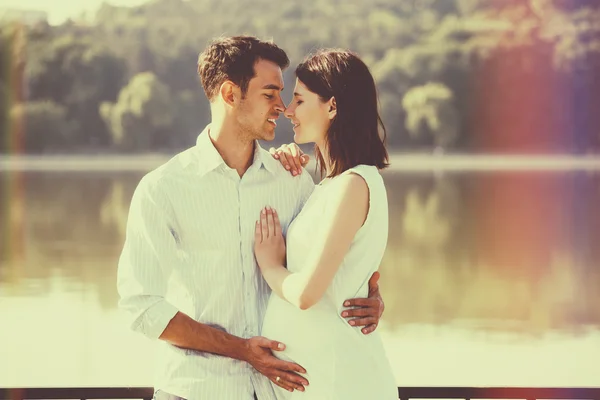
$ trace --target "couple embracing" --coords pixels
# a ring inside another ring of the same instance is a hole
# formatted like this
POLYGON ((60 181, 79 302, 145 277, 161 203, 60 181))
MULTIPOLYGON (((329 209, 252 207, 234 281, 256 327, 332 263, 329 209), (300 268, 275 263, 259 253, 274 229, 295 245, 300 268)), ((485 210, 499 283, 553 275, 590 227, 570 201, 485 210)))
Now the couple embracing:
POLYGON ((379 267, 388 239, 388 209, 386 191, 379 171, 387 166, 387 154, 384 144, 385 131, 378 112, 375 82, 366 65, 353 52, 326 49, 309 56, 296 69, 296 83, 291 103, 285 106, 280 95, 284 85, 282 71, 290 65, 286 53, 274 44, 244 35, 214 40, 199 56, 198 73, 211 107, 211 121, 192 146, 142 178, 132 198, 124 247, 118 264, 119 307, 129 312, 132 329, 158 341, 160 350, 155 379, 155 400, 200 399, 248 400, 317 399, 397 399, 397 387, 376 328, 384 306, 378 289, 379 267), (295 144, 270 153, 260 147, 258 140, 273 140, 278 118, 283 113, 293 125, 295 143, 315 143, 315 157, 323 179, 316 185, 303 167, 307 160, 295 144))

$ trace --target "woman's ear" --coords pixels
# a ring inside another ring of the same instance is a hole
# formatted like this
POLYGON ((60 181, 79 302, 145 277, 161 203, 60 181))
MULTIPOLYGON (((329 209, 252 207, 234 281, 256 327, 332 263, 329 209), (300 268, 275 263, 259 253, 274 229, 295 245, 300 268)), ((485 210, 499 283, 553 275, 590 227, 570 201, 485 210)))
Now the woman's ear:
POLYGON ((335 97, 332 97, 329 101, 329 111, 328 115, 330 120, 333 120, 337 114, 337 109, 335 97))

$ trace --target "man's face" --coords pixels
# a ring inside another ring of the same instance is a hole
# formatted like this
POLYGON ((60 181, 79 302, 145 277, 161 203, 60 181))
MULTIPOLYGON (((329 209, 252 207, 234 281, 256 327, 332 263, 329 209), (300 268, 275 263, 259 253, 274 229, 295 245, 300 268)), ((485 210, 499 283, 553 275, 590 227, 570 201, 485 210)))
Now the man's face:
POLYGON ((275 135, 276 120, 281 112, 285 110, 284 104, 281 98, 281 92, 284 86, 281 68, 276 64, 270 61, 260 59, 254 66, 255 72, 255 77, 250 80, 245 98, 240 101, 239 106, 236 111, 236 118, 245 135, 250 139, 268 140, 269 141, 274 139, 275 135))

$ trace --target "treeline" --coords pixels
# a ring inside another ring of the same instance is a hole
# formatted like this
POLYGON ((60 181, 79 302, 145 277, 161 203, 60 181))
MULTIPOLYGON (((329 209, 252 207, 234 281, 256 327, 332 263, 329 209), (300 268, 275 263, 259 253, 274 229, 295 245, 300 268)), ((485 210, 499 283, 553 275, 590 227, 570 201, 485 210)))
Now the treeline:
MULTIPOLYGON (((600 146, 600 113, 595 112, 600 99, 600 9, 597 0, 385 0, 360 1, 322 0, 275 3, 264 0, 154 0, 133 9, 103 5, 92 22, 71 20, 57 27, 42 23, 32 26, 6 21, 0 27, 0 152, 69 153, 172 151, 190 146, 209 119, 209 109, 196 74, 197 55, 212 38, 222 35, 250 34, 274 41, 287 51, 293 64, 285 76, 288 100, 294 83, 293 68, 307 53, 322 47, 343 47, 358 52, 369 65, 377 81, 382 111, 392 151, 430 151, 436 149, 457 152, 570 153, 597 152, 600 146)), ((280 123, 277 143, 291 141, 291 128, 280 123)))

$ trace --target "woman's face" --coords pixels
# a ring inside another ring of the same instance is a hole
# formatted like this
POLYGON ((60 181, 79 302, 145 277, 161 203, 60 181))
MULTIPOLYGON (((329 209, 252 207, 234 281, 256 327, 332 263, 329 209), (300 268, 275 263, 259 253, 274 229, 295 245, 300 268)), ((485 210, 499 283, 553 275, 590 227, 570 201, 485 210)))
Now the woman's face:
POLYGON ((333 98, 326 102, 323 102, 316 93, 311 92, 301 81, 297 79, 292 100, 285 112, 285 116, 291 120, 295 134, 294 141, 299 144, 309 143, 313 142, 318 145, 322 145, 331 121, 335 115, 335 102, 333 98))

